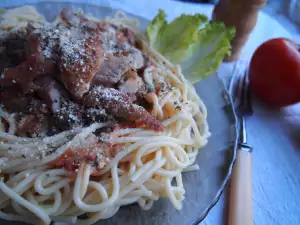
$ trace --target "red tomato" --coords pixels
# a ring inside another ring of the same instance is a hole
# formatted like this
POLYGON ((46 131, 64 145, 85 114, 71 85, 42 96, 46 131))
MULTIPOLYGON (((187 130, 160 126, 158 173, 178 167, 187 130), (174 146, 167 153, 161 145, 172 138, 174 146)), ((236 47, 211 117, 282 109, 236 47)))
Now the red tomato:
POLYGON ((251 60, 250 65, 249 77, 250 81, 250 86, 254 93, 264 101, 270 105, 277 107, 287 106, 296 103, 300 101, 300 58, 299 45, 289 39, 281 38, 275 38, 267 41, 260 46, 255 52, 251 60))

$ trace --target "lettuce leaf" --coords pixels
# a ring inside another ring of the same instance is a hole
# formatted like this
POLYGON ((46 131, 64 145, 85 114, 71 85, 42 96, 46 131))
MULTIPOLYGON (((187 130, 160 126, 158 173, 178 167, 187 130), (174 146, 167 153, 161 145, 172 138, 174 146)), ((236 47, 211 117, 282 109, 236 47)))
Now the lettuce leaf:
POLYGON ((234 36, 235 32, 234 28, 226 28, 224 24, 219 22, 212 22, 204 25, 207 21, 207 17, 201 14, 189 15, 183 14, 168 24, 166 20, 166 14, 161 9, 157 16, 149 24, 146 30, 146 36, 151 47, 157 50, 172 62, 172 63, 181 65, 183 73, 190 82, 194 83, 216 71, 225 56, 230 55, 230 42, 234 36))
POLYGON ((198 32, 198 41, 195 43, 190 45, 189 50, 187 51, 185 56, 180 63, 182 68, 183 74, 188 74, 186 75, 190 82, 194 83, 198 81, 199 79, 204 78, 209 75, 216 71, 219 66, 222 62, 225 56, 229 56, 231 47, 230 42, 234 35, 234 29, 230 29, 226 28, 224 24, 217 22, 213 22, 215 23, 208 24, 202 29, 198 32))
POLYGON ((150 45, 151 46, 156 49, 160 49, 160 42, 159 44, 160 39, 160 35, 163 31, 167 23, 166 18, 165 20, 166 15, 163 10, 159 10, 158 14, 148 25, 146 29, 146 36, 150 45))
POLYGON ((201 14, 189 15, 183 14, 177 18, 169 24, 167 23, 166 18, 166 14, 160 9, 158 14, 148 26, 146 31, 146 35, 150 44, 150 46, 157 50, 162 54, 169 59, 174 63, 179 63, 183 56, 185 52, 189 47, 190 44, 197 41, 197 37, 198 27, 206 22, 207 22, 207 17, 201 14))

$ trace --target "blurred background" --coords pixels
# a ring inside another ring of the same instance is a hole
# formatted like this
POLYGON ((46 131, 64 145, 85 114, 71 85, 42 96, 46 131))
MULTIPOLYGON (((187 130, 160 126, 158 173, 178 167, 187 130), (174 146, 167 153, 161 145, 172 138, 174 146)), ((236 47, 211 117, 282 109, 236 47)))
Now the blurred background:
MULTIPOLYGON (((267 4, 263 10, 265 12, 275 19, 281 24, 291 33, 300 33, 300 0, 268 0, 267 4)), ((196 4, 203 3, 215 4, 219 1, 217 0, 181 0, 179 1, 188 2, 192 2, 196 4)), ((298 37, 296 41, 300 42, 300 38, 298 37)), ((248 0, 243 0, 246 1, 248 0)))

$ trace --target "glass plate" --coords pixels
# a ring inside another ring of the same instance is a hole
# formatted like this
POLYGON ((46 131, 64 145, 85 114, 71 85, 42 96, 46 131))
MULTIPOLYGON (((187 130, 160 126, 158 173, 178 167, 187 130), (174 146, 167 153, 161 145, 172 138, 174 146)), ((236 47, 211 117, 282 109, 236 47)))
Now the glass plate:
MULTIPOLYGON (((200 223, 219 199, 230 177, 236 153, 237 139, 237 129, 236 116, 229 96, 223 83, 216 74, 203 80, 195 85, 197 92, 206 105, 208 112, 208 121, 212 135, 209 139, 207 146, 201 149, 198 154, 196 162, 201 168, 197 171, 184 173, 183 180, 186 191, 185 198, 183 202, 183 209, 180 211, 175 210, 168 199, 160 199, 154 203, 153 207, 147 211, 141 210, 138 205, 134 205, 122 207, 115 216, 109 219, 100 221, 95 224, 101 225, 169 225, 188 225, 200 223)), ((91 13, 95 16, 101 18, 112 15, 120 9, 113 9, 109 7, 86 4, 56 2, 41 2, 34 5, 40 13, 44 15, 48 20, 52 20, 60 11, 63 7, 70 7, 74 9, 81 9, 86 13, 91 13)), ((135 17, 139 20, 142 28, 146 27, 148 20, 140 16, 127 13, 127 15, 135 17)), ((14 222, 5 221, 1 221, 1 225, 12 225, 14 222)))

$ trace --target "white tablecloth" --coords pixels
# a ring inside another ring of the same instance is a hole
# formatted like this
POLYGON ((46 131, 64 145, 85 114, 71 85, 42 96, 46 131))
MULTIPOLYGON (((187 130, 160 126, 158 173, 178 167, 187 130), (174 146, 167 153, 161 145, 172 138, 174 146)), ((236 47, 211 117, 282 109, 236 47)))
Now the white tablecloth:
MULTIPOLYGON (((300 178, 299 174, 300 168, 300 107, 295 106, 279 110, 269 109, 255 102, 255 115, 248 121, 249 141, 254 148, 253 157, 253 190, 254 224, 259 225, 300 225, 300 178)), ((115 8, 119 8, 135 14, 137 14, 149 19, 153 18, 159 8, 164 9, 170 19, 174 18, 182 13, 194 13, 199 12, 210 16, 212 11, 212 5, 205 5, 182 3, 174 1, 164 0, 139 1, 133 0, 117 0, 113 1, 103 0, 84 0, 77 0, 77 2, 88 3, 96 3, 100 5, 110 5, 115 8)), ((248 60, 256 48, 256 47, 266 40, 275 37, 284 37, 291 38, 294 34, 289 34, 280 24, 265 14, 261 13, 256 27, 252 33, 250 39, 245 47, 241 58, 248 60)), ((205 225, 217 225, 226 224, 228 207, 226 201, 228 195, 225 193, 218 204, 209 214, 202 224, 205 225)), ((1 0, 0 6, 2 7, 14 4, 37 2, 36 0, 1 0)), ((230 74, 231 65, 222 65, 219 71, 220 76, 227 78, 230 74)))

